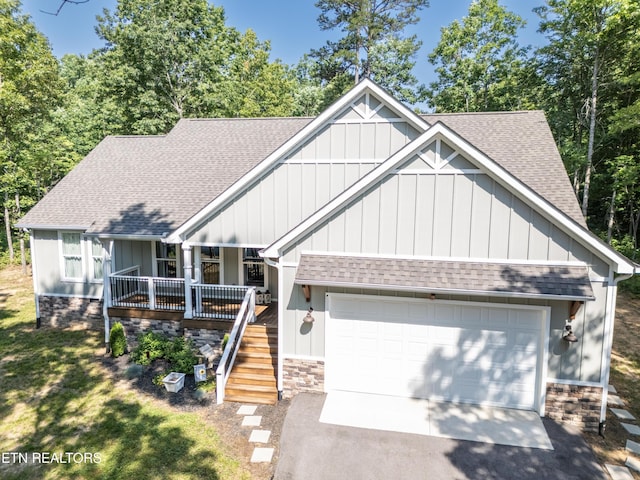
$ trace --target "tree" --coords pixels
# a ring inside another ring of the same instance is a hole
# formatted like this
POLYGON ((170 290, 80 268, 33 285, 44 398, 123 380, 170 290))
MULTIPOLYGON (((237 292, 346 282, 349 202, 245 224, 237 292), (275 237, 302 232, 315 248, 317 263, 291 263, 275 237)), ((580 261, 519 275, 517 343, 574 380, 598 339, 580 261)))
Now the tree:
POLYGON ((3 217, 10 257, 13 261, 12 231, 11 227, 13 220, 19 217, 25 202, 21 198, 23 194, 30 195, 33 189, 33 179, 25 158, 31 147, 35 138, 34 133, 49 119, 52 107, 56 105, 60 97, 60 84, 58 74, 58 64, 45 37, 38 32, 28 16, 22 14, 18 0, 0 0, 0 188, 3 204, 3 217))
POLYGON ((340 40, 327 42, 325 46, 311 52, 310 56, 322 63, 319 72, 322 82, 338 84, 345 87, 335 91, 338 97, 350 84, 357 83, 361 77, 371 78, 394 93, 402 100, 413 104, 421 99, 417 78, 411 73, 415 63, 414 58, 421 44, 415 35, 403 39, 402 34, 405 28, 420 21, 417 14, 420 9, 428 7, 428 0, 317 0, 316 5, 321 11, 318 22, 322 30, 330 30, 339 29, 344 35, 340 40))
POLYGON ((436 111, 455 112, 514 110, 528 106, 526 102, 526 90, 522 88, 526 72, 525 68, 527 49, 520 46, 517 40, 518 30, 524 27, 526 21, 499 4, 497 0, 476 0, 471 3, 467 15, 460 21, 456 20, 446 27, 442 28, 440 41, 429 57, 429 62, 436 66, 437 81, 431 83, 427 94, 429 103, 436 111))
MULTIPOLYGON (((611 61, 615 58, 614 45, 607 42, 613 38, 608 27, 609 20, 620 2, 616 0, 595 0, 588 2, 577 0, 547 0, 547 5, 534 10, 541 18, 539 31, 547 35, 551 43, 537 51, 542 59, 541 69, 550 88, 556 91, 552 95, 562 103, 570 103, 573 118, 564 121, 564 128, 572 128, 571 142, 573 149, 581 151, 584 146, 584 135, 586 129, 586 154, 584 158, 584 176, 582 198, 582 214, 587 217, 596 138, 596 130, 598 115, 598 99, 601 82, 610 74, 611 61)), ((560 107, 560 112, 565 108, 560 107)), ((559 113, 563 116, 567 113, 559 113)))
POLYGON ((123 122, 122 133, 145 134, 165 133, 179 118, 186 116, 201 116, 211 111, 211 105, 205 104, 205 99, 211 99, 216 82, 221 80, 223 67, 232 50, 230 29, 225 25, 223 8, 211 6, 206 0, 194 0, 187 2, 179 0, 162 0, 151 2, 144 0, 120 0, 114 13, 104 10, 103 16, 99 17, 97 31, 100 37, 107 43, 101 60, 110 73, 103 80, 103 100, 118 98, 123 122))

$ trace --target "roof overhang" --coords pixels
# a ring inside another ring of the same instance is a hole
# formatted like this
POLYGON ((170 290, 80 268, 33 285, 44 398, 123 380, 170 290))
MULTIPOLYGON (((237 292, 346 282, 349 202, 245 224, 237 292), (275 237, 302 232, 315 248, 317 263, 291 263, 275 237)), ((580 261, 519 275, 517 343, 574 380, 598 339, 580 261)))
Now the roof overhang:
POLYGON ((595 300, 586 264, 572 263, 512 263, 472 260, 417 259, 413 258, 302 254, 298 266, 294 282, 300 285, 331 286, 385 290, 464 295, 586 301, 595 300))

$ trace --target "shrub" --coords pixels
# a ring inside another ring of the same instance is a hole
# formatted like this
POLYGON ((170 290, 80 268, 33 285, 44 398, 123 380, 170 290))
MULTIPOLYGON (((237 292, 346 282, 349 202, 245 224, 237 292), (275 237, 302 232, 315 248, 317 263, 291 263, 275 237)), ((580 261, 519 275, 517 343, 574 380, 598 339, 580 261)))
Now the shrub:
POLYGON ((193 374, 193 367, 197 362, 198 360, 193 351, 193 346, 191 340, 186 340, 182 337, 176 337, 167 347, 166 358, 170 363, 174 371, 189 374, 193 374))
POLYGON ((224 352, 230 336, 229 333, 225 333, 221 344, 222 351, 224 352))
POLYGON ((163 358, 166 356, 167 347, 170 342, 164 335, 150 331, 138 337, 138 346, 133 351, 131 357, 132 361, 141 365, 149 365, 154 359, 163 358))
POLYGON ((111 327, 109 339, 111 348, 111 353, 113 357, 118 357, 123 355, 126 351, 127 345, 126 338, 123 326, 120 322, 117 322, 111 327))

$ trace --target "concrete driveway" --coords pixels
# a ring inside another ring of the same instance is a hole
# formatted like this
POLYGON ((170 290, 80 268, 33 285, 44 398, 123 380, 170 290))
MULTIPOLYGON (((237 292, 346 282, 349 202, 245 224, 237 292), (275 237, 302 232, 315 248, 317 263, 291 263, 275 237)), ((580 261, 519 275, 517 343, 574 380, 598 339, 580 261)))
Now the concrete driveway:
POLYGON ((487 479, 496 480, 538 480, 542 479, 557 480, 581 479, 604 480, 608 478, 580 434, 545 418, 543 424, 555 450, 517 447, 412 434, 373 430, 321 423, 319 421, 326 395, 299 394, 293 400, 286 416, 281 434, 279 459, 274 478, 278 480, 384 479, 471 480, 487 479))

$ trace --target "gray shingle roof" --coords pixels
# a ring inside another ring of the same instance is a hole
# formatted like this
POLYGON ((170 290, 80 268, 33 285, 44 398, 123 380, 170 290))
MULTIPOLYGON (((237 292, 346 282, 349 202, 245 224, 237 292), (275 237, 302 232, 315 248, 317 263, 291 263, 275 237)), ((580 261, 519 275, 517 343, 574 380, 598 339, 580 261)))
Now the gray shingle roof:
POLYGON ((89 233, 103 233, 133 235, 160 235, 172 231, 198 212, 309 122, 310 118, 272 118, 268 119, 182 119, 167 136, 155 137, 107 137, 21 220, 20 224, 26 226, 86 226, 89 233))
POLYGON ((489 262, 390 258, 302 254, 296 273, 295 283, 302 285, 347 286, 380 289, 404 289, 434 293, 449 293, 503 296, 541 297, 590 300, 594 298, 586 266, 568 265, 487 263, 489 262))
MULTIPOLYGON (((264 118, 258 119, 183 119, 165 136, 143 137, 107 137, 19 222, 19 226, 52 228, 63 227, 84 227, 90 233, 134 235, 160 235, 173 231, 215 199, 256 165, 310 122, 309 118, 264 118)), ((430 115, 424 117, 429 124, 439 120, 478 148, 508 171, 580 224, 586 226, 542 112, 513 112, 513 113, 430 115)))

